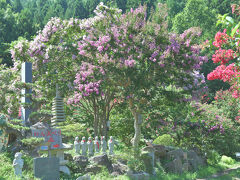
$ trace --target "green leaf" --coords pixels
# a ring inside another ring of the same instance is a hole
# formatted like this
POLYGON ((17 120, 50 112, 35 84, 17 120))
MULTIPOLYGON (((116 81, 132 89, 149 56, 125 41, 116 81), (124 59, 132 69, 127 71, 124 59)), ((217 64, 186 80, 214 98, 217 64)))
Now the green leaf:
POLYGON ((240 26, 240 21, 234 28, 231 33, 231 36, 232 38, 235 34, 237 30, 240 26))
POLYGON ((234 21, 232 17, 228 16, 227 15, 226 20, 232 24, 234 24, 234 21))
POLYGON ((224 23, 220 20, 218 20, 216 24, 216 27, 220 24, 224 23))

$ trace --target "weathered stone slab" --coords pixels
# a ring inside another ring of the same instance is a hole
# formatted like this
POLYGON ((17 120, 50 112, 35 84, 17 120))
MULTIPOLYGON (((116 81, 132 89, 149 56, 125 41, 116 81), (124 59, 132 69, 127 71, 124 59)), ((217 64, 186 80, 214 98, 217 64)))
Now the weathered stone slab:
POLYGON ((52 158, 34 158, 34 176, 41 179, 42 180, 58 180, 60 179, 59 166, 59 158, 55 157, 50 157, 52 158))

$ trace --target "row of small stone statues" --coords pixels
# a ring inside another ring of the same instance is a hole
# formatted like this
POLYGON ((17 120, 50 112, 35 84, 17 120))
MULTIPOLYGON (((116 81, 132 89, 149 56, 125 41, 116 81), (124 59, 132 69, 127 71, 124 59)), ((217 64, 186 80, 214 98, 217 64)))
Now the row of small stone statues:
MULTIPOLYGON (((85 137, 82 137, 81 143, 79 140, 79 137, 76 137, 74 142, 75 152, 79 154, 80 154, 80 150, 82 151, 82 155, 85 156, 87 156, 87 150, 89 156, 93 156, 94 154, 94 150, 95 148, 95 153, 99 153, 101 150, 103 154, 106 154, 107 147, 107 143, 104 136, 101 137, 101 141, 100 142, 97 135, 94 140, 93 142, 91 137, 89 137, 87 143, 85 137)), ((113 155, 114 153, 114 146, 115 144, 118 145, 118 142, 114 140, 114 139, 111 135, 110 138, 108 142, 109 151, 109 155, 113 155)))

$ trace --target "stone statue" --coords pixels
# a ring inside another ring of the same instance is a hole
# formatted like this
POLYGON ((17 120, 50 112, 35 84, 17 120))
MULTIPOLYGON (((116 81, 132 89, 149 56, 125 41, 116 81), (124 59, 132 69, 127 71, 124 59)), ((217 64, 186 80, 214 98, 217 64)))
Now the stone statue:
POLYGON ((88 152, 89 156, 93 156, 94 152, 93 154, 93 144, 92 139, 90 136, 88 139, 87 145, 88 143, 88 152))
POLYGON ((88 155, 87 154, 87 144, 85 138, 86 137, 83 137, 81 142, 82 154, 84 156, 88 155))
POLYGON ((106 154, 107 147, 107 143, 105 139, 105 136, 102 136, 101 141, 102 152, 105 154, 106 154))
POLYGON ((74 142, 75 152, 75 153, 80 154, 80 149, 81 143, 79 141, 79 137, 76 137, 74 142))
POLYGON ((112 136, 110 136, 110 138, 108 142, 109 150, 109 155, 113 155, 114 153, 114 146, 115 144, 118 145, 118 142, 114 140, 112 136))
POLYGON ((22 170, 24 162, 22 158, 20 157, 22 157, 22 153, 18 152, 15 154, 15 159, 13 161, 13 165, 16 177, 17 176, 22 176, 22 170))
POLYGON ((95 151, 97 153, 99 153, 100 148, 100 144, 98 138, 98 136, 96 136, 94 141, 95 151))

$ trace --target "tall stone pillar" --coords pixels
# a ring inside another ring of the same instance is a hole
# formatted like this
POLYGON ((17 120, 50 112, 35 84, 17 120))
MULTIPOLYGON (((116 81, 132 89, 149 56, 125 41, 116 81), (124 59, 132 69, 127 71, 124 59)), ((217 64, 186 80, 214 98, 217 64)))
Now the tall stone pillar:
MULTIPOLYGON (((21 77, 21 81, 24 83, 32 83, 32 63, 28 62, 24 62, 23 64, 22 62, 21 77)), ((25 126, 28 121, 28 119, 31 112, 31 108, 22 106, 21 109, 21 118, 25 126)), ((29 95, 33 92, 31 91, 33 90, 24 88, 21 91, 22 96, 21 99, 21 103, 31 103, 31 101, 29 97, 26 96, 29 95)))

